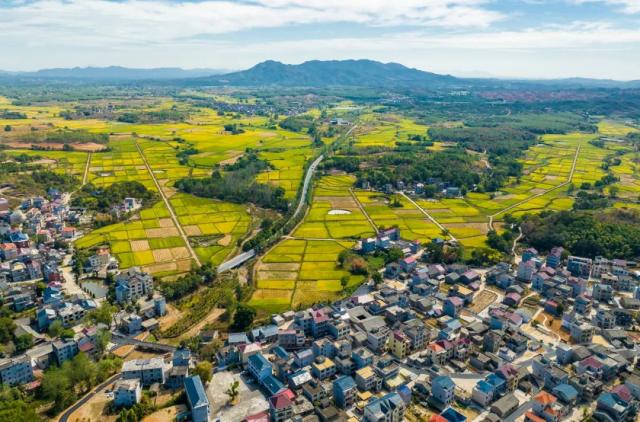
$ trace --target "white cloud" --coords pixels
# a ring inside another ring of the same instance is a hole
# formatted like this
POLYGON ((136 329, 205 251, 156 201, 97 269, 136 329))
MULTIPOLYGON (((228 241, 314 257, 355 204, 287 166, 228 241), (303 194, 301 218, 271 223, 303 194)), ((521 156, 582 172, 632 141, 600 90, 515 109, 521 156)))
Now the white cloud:
POLYGON ((571 1, 578 4, 591 3, 602 3, 613 6, 617 8, 622 12, 628 14, 633 14, 640 13, 640 0, 573 0, 571 1))
POLYGON ((224 0, 210 0, 198 2, 180 2, 141 0, 109 1, 104 0, 38 0, 2 9, 0 24, 4 36, 23 37, 33 43, 64 42, 90 44, 162 43, 174 40, 202 36, 209 36, 259 28, 272 28, 304 24, 335 23, 354 23, 372 26, 410 25, 429 27, 462 28, 483 28, 503 18, 502 14, 485 8, 486 0, 409 0, 405 1, 389 0, 255 0, 251 2, 224 0))

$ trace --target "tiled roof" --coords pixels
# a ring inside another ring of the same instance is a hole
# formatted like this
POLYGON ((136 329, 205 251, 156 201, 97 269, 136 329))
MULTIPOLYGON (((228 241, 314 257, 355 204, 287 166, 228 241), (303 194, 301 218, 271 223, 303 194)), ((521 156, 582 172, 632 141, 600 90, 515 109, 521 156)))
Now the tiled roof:
POLYGON ((549 405, 555 403, 557 400, 557 398, 551 394, 545 391, 541 391, 541 392, 537 394, 534 398, 534 400, 535 400, 543 405, 549 405))

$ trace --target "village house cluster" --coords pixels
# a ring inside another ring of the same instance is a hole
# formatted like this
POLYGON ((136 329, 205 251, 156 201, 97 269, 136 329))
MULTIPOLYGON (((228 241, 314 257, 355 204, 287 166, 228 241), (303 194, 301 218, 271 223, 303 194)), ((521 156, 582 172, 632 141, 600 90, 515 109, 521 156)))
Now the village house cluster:
POLYGON ((476 420, 496 422, 511 417, 533 422, 554 422, 567 419, 582 420, 584 411, 599 421, 630 421, 636 418, 640 401, 640 372, 637 339, 629 337, 626 330, 637 324, 636 311, 640 292, 635 263, 598 258, 594 261, 567 255, 558 247, 543 259, 534 249, 526 249, 518 266, 504 263, 488 269, 472 269, 462 265, 427 264, 419 243, 401 241, 398 230, 390 230, 360 243, 358 251, 367 254, 379 248, 399 247, 406 256, 383 269, 385 282, 381 288, 369 285, 348 298, 333 304, 273 315, 271 324, 257 327, 246 333, 231 333, 217 356, 218 371, 240 371, 258 385, 268 401, 269 408, 244 420, 357 421, 402 421, 408 408, 417 402, 434 414, 432 422, 460 422, 468 420, 468 408, 473 410, 476 420), (536 322, 542 314, 558 322, 558 329, 536 322), (490 291, 494 297, 482 305, 484 291, 490 291), (608 343, 607 347, 593 341, 594 335, 608 343))

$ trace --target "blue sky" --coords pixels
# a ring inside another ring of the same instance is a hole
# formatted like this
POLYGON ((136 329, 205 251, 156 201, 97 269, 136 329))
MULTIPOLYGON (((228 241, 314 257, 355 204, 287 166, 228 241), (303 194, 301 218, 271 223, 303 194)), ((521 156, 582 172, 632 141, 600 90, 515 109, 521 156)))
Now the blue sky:
POLYGON ((462 76, 484 76, 546 78, 579 76, 628 80, 640 78, 640 0, 231 0, 0 0, 0 70, 30 70, 52 67, 95 66, 164 67, 242 69, 269 58, 295 64, 310 59, 367 58, 387 62, 392 61, 425 70, 462 76))

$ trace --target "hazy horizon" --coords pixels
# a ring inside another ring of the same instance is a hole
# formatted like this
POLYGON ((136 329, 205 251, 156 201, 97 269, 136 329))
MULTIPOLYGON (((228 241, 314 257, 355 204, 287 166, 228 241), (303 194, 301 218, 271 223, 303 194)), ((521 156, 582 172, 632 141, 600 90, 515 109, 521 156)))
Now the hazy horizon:
POLYGON ((313 59, 321 60, 366 58, 383 62, 395 62, 425 71, 460 76, 537 79, 581 77, 622 80, 640 80, 640 0, 355 0, 347 2, 335 0, 8 0, 0 3, 0 24, 3 28, 3 39, 0 43, 0 69, 8 71, 30 71, 53 68, 122 66, 132 68, 180 67, 186 69, 245 69, 268 59, 294 64, 313 59))

